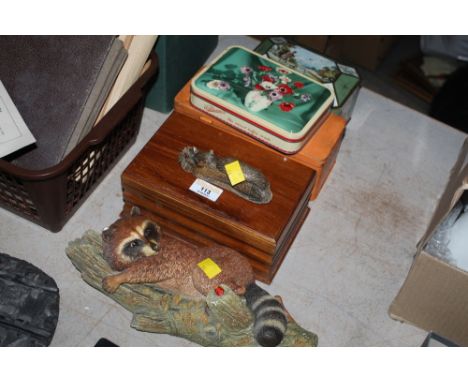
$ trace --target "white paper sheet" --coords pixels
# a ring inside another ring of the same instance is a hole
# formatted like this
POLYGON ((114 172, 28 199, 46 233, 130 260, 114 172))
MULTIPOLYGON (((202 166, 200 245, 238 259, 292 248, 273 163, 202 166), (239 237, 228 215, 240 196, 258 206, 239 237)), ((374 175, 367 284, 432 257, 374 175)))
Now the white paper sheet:
POLYGON ((1 81, 0 82, 0 158, 1 158, 35 142, 37 142, 29 130, 10 97, 1 81))

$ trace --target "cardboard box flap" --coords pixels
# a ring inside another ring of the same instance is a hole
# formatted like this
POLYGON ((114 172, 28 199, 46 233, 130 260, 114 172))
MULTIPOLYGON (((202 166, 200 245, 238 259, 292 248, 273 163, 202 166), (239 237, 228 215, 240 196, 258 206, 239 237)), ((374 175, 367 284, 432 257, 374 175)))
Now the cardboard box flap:
POLYGON ((446 187, 440 199, 427 230, 421 239, 418 244, 418 253, 421 251, 432 235, 439 224, 450 211, 461 196, 464 190, 468 189, 468 137, 465 137, 464 143, 461 149, 460 154, 450 173, 450 176, 446 187))
POLYGON ((453 341, 462 346, 468 346, 468 327, 467 323, 468 311, 468 296, 466 292, 468 285, 468 272, 461 270, 426 252, 422 251, 414 262, 407 278, 397 296, 389 308, 389 316, 396 320, 413 324, 427 331, 433 331, 453 341))

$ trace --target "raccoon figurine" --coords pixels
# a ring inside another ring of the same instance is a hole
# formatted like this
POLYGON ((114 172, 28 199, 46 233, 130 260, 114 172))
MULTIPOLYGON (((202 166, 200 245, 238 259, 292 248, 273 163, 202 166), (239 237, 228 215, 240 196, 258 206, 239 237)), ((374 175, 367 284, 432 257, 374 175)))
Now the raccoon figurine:
POLYGON ((160 227, 154 222, 141 214, 139 208, 133 207, 130 216, 120 218, 102 232, 104 257, 113 270, 121 272, 104 278, 102 283, 103 289, 109 293, 114 293, 122 283, 156 283, 161 287, 195 300, 205 299, 209 291, 223 284, 229 286, 237 295, 245 297, 247 305, 254 315, 254 337, 261 346, 277 346, 283 339, 287 325, 287 313, 279 301, 255 284, 253 271, 248 261, 237 252, 224 246, 216 246, 200 248, 194 248, 178 240, 162 235, 160 227), (209 258, 221 269, 220 273, 210 279, 197 264, 209 258))
POLYGON ((183 170, 191 173, 195 176, 215 185, 232 192, 241 197, 257 204, 268 204, 272 199, 272 192, 268 181, 261 171, 252 167, 241 161, 239 163, 246 180, 233 186, 232 186, 224 166, 236 160, 233 158, 216 156, 212 150, 206 151, 201 151, 196 147, 191 147, 186 147, 179 153, 179 162, 183 170))

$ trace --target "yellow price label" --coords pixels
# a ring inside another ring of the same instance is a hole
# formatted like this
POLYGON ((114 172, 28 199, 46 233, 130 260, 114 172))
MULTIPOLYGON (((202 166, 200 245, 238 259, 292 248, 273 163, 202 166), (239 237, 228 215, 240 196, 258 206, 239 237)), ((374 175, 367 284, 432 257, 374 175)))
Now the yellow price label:
POLYGON ((218 274, 222 272, 221 268, 211 259, 210 258, 206 258, 197 264, 200 269, 204 272, 209 279, 211 279, 218 275, 218 274))
POLYGON ((232 162, 225 165, 226 172, 229 178, 231 185, 235 185, 244 181, 245 181, 245 177, 241 168, 240 164, 238 160, 232 162))

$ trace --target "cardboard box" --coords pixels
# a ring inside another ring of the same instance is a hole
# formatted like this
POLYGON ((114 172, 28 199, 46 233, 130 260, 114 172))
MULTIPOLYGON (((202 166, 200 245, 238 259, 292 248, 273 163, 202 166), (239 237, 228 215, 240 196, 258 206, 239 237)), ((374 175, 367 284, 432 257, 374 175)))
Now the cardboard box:
POLYGON ((447 215, 461 196, 468 188, 468 140, 466 138, 459 157, 453 168, 446 188, 437 206, 427 230, 419 243, 413 264, 403 285, 390 307, 389 314, 394 319, 412 324, 425 330, 434 332, 462 346, 468 346, 468 272, 449 264, 425 251, 424 247, 439 224, 447 215))
POLYGON ((316 171, 316 181, 309 200, 315 200, 318 196, 325 182, 333 168, 338 154, 345 131, 346 123, 344 119, 338 116, 331 114, 323 124, 310 139, 300 152, 295 154, 286 156, 271 149, 254 139, 228 125, 208 114, 202 112, 190 104, 190 83, 187 83, 184 87, 177 95, 175 99, 174 106, 175 111, 200 121, 222 131, 240 138, 248 142, 284 157, 302 164, 316 171))

